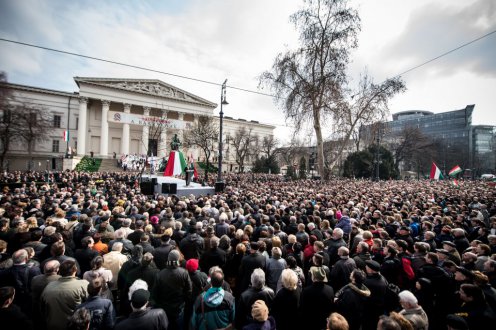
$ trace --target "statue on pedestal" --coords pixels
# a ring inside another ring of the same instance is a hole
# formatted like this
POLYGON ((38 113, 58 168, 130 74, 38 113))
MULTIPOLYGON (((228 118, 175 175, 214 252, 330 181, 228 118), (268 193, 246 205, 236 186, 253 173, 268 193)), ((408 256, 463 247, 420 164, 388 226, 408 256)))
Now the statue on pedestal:
POLYGON ((171 144, 171 150, 178 151, 180 146, 182 145, 182 144, 177 136, 177 134, 175 134, 172 140, 170 146, 171 144))

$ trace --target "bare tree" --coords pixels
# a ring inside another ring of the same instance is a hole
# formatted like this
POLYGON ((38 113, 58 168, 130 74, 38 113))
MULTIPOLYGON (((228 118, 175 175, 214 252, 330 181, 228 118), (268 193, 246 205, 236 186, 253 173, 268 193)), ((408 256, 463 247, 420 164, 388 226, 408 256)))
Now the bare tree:
POLYGON ((277 149, 277 147, 279 143, 278 139, 276 138, 272 135, 267 135, 269 136, 264 136, 261 143, 261 150, 263 155, 267 156, 267 158, 269 158, 274 155, 277 149))
POLYGON ((288 166, 295 166, 297 158, 302 155, 306 154, 307 150, 308 149, 303 146, 303 142, 295 137, 287 145, 275 150, 275 154, 279 155, 279 156, 282 161, 282 163, 288 166))
POLYGON ((263 73, 260 78, 261 84, 269 87, 277 96, 276 101, 284 110, 287 118, 295 124, 295 129, 299 130, 305 122, 311 121, 316 135, 317 143, 317 161, 319 174, 323 176, 324 172, 324 161, 322 123, 328 116, 339 112, 342 96, 347 79, 346 70, 349 59, 350 50, 358 46, 357 37, 360 27, 360 19, 357 11, 349 6, 346 0, 306 0, 307 6, 293 14, 290 18, 299 32, 301 45, 298 49, 279 54, 276 58, 271 70, 263 73))
POLYGON ((208 170, 210 166, 210 157, 215 147, 219 134, 219 128, 216 122, 213 117, 204 116, 200 116, 197 122, 191 130, 187 132, 184 136, 184 142, 186 146, 191 147, 196 147, 200 148, 203 152, 205 156, 206 165, 205 174, 205 179, 208 180, 208 170))
POLYGON ((19 132, 17 129, 17 121, 15 117, 17 107, 14 103, 14 98, 11 92, 4 84, 7 83, 7 78, 5 72, 0 72, 0 109, 1 113, 0 124, 0 166, 3 171, 4 167, 4 162, 6 155, 10 150, 12 143, 20 138, 19 132))
POLYGON ((438 148, 439 142, 430 138, 421 132, 419 128, 410 126, 406 126, 396 136, 392 136, 391 140, 388 144, 393 153, 396 167, 400 169, 400 162, 405 170, 411 170, 413 169, 418 171, 433 160, 438 152, 438 148))
MULTIPOLYGON (((26 105, 21 105, 16 108, 16 115, 15 115, 17 122, 21 141, 22 140, 26 143, 29 159, 31 160, 33 151, 36 142, 44 142, 48 140, 50 131, 49 127, 53 127, 53 123, 52 118, 49 113, 45 108, 26 105)), ((29 163, 31 168, 31 161, 29 163)))
POLYGON ((0 166, 3 168, 5 158, 11 148, 12 143, 25 141, 30 161, 29 166, 30 170, 32 165, 31 161, 33 149, 36 142, 42 142, 48 140, 50 132, 49 128, 53 126, 48 111, 44 108, 27 104, 16 98, 6 86, 7 81, 5 73, 0 72, 0 109, 2 116, 0 123, 0 140, 1 144, 0 159, 0 166))
POLYGON ((234 147, 236 162, 238 164, 239 172, 242 173, 244 172, 245 161, 247 157, 252 151, 252 144, 254 144, 256 140, 256 135, 254 135, 252 129, 246 129, 245 127, 241 127, 236 131, 232 140, 232 146, 234 147))
MULTIPOLYGON (((339 111, 334 112, 334 119, 337 124, 335 126, 340 128, 340 134, 344 143, 339 146, 336 153, 339 157, 347 146, 347 142, 353 137, 358 151, 360 142, 360 127, 367 124, 378 123, 378 125, 373 126, 375 133, 380 133, 379 130, 385 129, 381 123, 386 118, 389 113, 388 102, 394 95, 405 90, 405 85, 399 77, 388 79, 380 84, 375 84, 369 75, 366 73, 362 75, 357 91, 347 91, 347 97, 338 105, 339 111)), ((329 163, 329 167, 332 168, 336 162, 329 163)))

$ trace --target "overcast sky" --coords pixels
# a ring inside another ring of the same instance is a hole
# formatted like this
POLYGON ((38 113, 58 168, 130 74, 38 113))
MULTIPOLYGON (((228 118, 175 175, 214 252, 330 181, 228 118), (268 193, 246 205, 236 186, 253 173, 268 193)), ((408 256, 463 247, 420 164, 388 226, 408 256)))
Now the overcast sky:
MULTIPOLYGON (((258 87, 258 75, 270 68, 277 53, 297 45, 297 36, 293 26, 289 23, 289 16, 303 4, 302 0, 180 0, 130 1, 0 0, 0 38, 9 39, 126 63, 221 84, 227 77, 228 85, 256 91, 258 87)), ((362 25, 358 48, 352 55, 350 74, 356 79, 365 67, 378 83, 496 29, 496 0, 467 0, 461 1, 443 0, 356 0, 351 3, 359 9, 362 25)), ((439 112, 461 109, 470 104, 476 104, 472 123, 496 125, 496 33, 405 75, 407 91, 390 100, 391 113, 415 109, 439 112)), ((9 82, 72 92, 78 89, 72 77, 150 78, 159 79, 219 104, 220 87, 165 75, 36 49, 0 41, 0 70, 7 71, 9 82)), ((287 139, 290 128, 286 127, 283 112, 274 105, 272 98, 229 88, 227 92, 228 106, 224 109, 225 115, 276 125, 276 135, 282 140, 287 139)))

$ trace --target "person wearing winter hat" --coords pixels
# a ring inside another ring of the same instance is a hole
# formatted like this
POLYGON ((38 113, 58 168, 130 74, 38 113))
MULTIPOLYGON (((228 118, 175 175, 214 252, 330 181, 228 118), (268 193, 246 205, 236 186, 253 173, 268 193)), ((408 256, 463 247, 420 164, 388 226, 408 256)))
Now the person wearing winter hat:
POLYGON ((199 263, 198 259, 191 259, 186 262, 185 268, 187 269, 190 278, 192 282, 192 298, 194 299, 202 292, 204 287, 208 284, 208 278, 207 274, 199 270, 199 263))
POLYGON ((303 289, 300 299, 299 315, 312 315, 311 318, 300 318, 300 323, 299 328, 304 329, 322 329, 326 326, 325 322, 326 318, 331 312, 335 310, 334 293, 332 286, 326 284, 327 279, 325 270, 321 267, 314 267, 316 266, 310 268, 309 272, 311 277, 312 283, 303 289))
POLYGON ((115 327, 116 330, 145 329, 143 330, 167 329, 169 324, 168 318, 166 314, 162 309, 158 308, 151 309, 148 305, 150 296, 150 292, 145 289, 138 289, 132 293, 131 302, 132 312, 128 318, 118 323, 115 327))
POLYGON ((247 325, 243 327, 243 330, 275 330, 276 326, 275 319, 271 316, 269 316, 269 312, 267 306, 263 300, 256 300, 252 306, 251 314, 253 319, 253 321, 247 325))
POLYGON ((186 302, 190 301, 192 293, 192 283, 187 270, 181 267, 180 266, 180 254, 178 250, 174 249, 169 252, 168 257, 167 266, 158 273, 156 278, 155 287, 153 291, 153 297, 157 307, 164 309, 169 319, 170 325, 170 329, 182 329, 184 310, 186 302))

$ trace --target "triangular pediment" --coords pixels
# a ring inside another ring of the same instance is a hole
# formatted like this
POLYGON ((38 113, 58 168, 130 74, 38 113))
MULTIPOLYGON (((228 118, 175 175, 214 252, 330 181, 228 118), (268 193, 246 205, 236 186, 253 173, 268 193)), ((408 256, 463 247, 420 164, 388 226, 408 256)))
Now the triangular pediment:
POLYGON ((81 83, 83 83, 131 92, 151 95, 156 97, 157 96, 178 101, 192 103, 213 108, 217 106, 216 104, 193 94, 159 80, 153 79, 130 79, 108 78, 74 77, 74 79, 79 87, 81 83))

